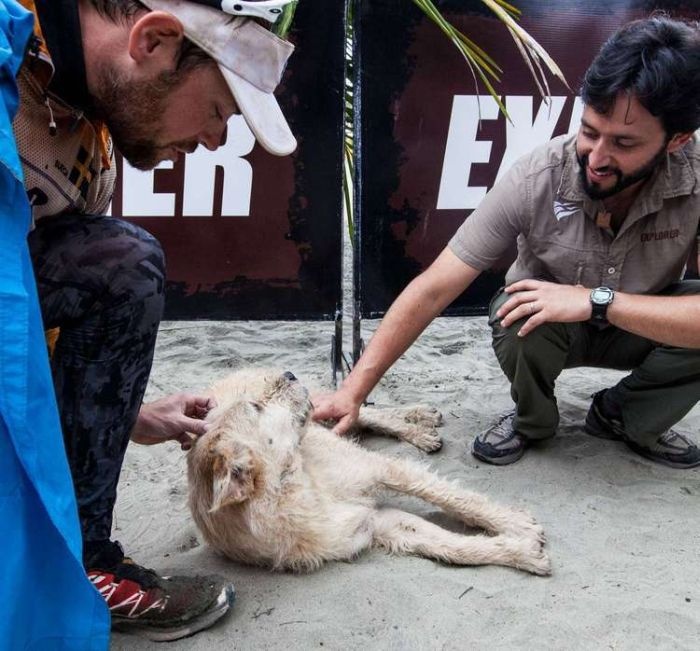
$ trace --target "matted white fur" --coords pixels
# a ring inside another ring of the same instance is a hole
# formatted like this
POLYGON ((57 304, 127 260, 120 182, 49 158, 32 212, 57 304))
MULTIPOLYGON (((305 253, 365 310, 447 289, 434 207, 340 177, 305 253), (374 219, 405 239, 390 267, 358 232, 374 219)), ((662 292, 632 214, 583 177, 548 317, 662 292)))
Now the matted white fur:
MULTIPOLYGON (((487 498, 446 481, 419 464, 369 451, 310 420, 309 392, 289 373, 273 370, 251 369, 236 372, 211 387, 218 406, 208 416, 213 428, 196 442, 188 457, 189 501, 194 520, 209 544, 233 560, 279 569, 310 570, 329 560, 350 560, 368 548, 382 548, 394 553, 419 555, 458 565, 498 564, 542 575, 550 574, 550 562, 544 550, 544 532, 528 513, 492 503, 487 498), (422 498, 468 526, 483 529, 485 534, 469 535, 451 532, 409 512, 377 506, 377 494, 384 488, 422 498)), ((406 410, 369 410, 361 412, 359 428, 398 437, 428 451, 441 447, 435 428, 440 422, 440 415, 430 408, 416 407, 406 410)))

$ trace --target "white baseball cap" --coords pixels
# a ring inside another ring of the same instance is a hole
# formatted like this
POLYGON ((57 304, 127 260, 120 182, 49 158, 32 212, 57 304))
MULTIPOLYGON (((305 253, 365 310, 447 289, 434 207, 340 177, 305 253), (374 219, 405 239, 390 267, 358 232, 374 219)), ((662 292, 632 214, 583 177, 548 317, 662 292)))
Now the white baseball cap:
MULTIPOLYGON (((200 4, 201 0, 140 0, 143 4, 153 11, 161 11, 172 14, 182 23, 186 37, 215 59, 246 122, 260 144, 270 153, 281 156, 288 155, 296 149, 297 143, 273 93, 280 82, 287 62, 294 49, 292 44, 280 38, 254 20, 234 15, 241 12, 242 5, 252 6, 274 4, 266 2, 228 2, 224 0, 221 5, 231 5, 230 11, 200 4)), ((283 1, 273 3, 277 6, 287 3, 283 1)))

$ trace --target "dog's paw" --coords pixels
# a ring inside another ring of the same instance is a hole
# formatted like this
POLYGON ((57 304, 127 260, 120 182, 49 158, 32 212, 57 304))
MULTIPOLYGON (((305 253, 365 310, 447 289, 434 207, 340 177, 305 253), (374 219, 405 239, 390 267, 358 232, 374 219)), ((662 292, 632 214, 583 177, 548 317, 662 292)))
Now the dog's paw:
POLYGON ((549 557, 541 543, 531 538, 515 538, 505 537, 504 542, 509 554, 512 554, 512 567, 542 576, 547 576, 551 574, 551 562, 549 557))
POLYGON ((529 512, 522 510, 507 508, 507 512, 503 514, 501 521, 495 533, 505 535, 516 538, 523 538, 532 539, 543 545, 546 540, 543 527, 539 524, 529 512))
POLYGON ((403 415, 405 422, 420 425, 435 427, 440 427, 443 423, 443 416, 436 408, 422 405, 417 405, 407 409, 403 415))
POLYGON ((402 438, 416 447, 428 453, 435 452, 441 449, 442 445, 442 440, 437 431, 432 427, 428 427, 421 425, 408 426, 404 431, 402 438))
POLYGON ((512 538, 509 536, 499 536, 498 539, 501 552, 502 564, 521 570, 542 576, 549 576, 552 572, 552 566, 547 553, 539 542, 531 538, 512 538))

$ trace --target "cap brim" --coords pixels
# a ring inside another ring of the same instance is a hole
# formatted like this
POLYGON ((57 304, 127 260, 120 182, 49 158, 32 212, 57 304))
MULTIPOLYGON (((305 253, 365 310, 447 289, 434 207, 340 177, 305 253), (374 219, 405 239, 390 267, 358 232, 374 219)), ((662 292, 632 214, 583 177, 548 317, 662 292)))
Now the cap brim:
POLYGON ((222 65, 218 65, 246 122, 258 141, 265 150, 274 155, 283 156, 290 154, 296 149, 297 143, 275 97, 272 93, 266 93, 222 65))

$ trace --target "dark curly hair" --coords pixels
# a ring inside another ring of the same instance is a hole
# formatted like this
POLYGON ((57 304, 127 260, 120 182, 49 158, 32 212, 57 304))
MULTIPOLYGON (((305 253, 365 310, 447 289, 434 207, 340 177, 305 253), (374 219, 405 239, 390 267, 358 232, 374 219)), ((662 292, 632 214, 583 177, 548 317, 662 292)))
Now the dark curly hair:
MULTIPOLYGON (((147 7, 137 0, 88 0, 94 9, 102 16, 116 23, 128 21, 141 12, 150 11, 147 7)), ((213 59, 203 50, 187 39, 183 39, 176 66, 177 72, 188 72, 200 66, 213 63, 213 59)))
POLYGON ((604 45, 586 72, 581 89, 581 96, 585 104, 600 114, 607 114, 613 107, 618 94, 623 93, 635 96, 645 109, 660 120, 668 136, 695 131, 700 125, 700 24, 672 19, 665 15, 655 15, 648 18, 630 22, 615 33, 604 45))

